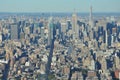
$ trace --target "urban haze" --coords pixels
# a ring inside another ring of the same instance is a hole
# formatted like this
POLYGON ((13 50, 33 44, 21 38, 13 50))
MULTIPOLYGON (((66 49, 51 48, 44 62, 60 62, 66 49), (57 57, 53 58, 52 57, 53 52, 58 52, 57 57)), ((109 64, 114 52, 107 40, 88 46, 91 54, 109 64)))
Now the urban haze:
POLYGON ((0 0, 0 58, 0 80, 120 80, 120 6, 119 8, 120 0, 43 0, 11 0, 13 1, 7 0, 0 0))

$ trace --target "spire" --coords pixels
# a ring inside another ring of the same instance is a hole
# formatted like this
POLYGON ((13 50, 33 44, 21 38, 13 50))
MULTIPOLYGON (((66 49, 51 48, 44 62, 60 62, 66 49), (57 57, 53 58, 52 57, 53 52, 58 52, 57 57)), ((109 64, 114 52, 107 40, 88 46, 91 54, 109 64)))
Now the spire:
POLYGON ((90 14, 89 17, 91 21, 92 19, 92 0, 90 0, 90 14))
POLYGON ((93 27, 93 21, 92 10, 92 6, 91 4, 90 9, 89 20, 89 24, 91 27, 92 29, 93 27))

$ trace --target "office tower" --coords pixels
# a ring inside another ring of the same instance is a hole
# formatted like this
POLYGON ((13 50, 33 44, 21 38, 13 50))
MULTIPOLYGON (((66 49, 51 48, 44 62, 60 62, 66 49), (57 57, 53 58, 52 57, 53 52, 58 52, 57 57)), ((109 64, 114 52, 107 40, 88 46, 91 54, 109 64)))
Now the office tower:
POLYGON ((12 24, 11 27, 11 40, 15 40, 18 39, 18 25, 16 24, 12 24))
POLYGON ((40 31, 41 33, 41 38, 44 39, 44 27, 41 27, 40 31))
POLYGON ((65 34, 67 29, 67 25, 66 22, 62 22, 61 25, 62 37, 63 41, 65 38, 65 34))
POLYGON ((111 44, 113 44, 114 40, 114 35, 111 35, 111 44))
POLYGON ((93 21, 92 10, 92 6, 90 6, 90 12, 89 19, 89 23, 90 29, 92 29, 94 25, 93 26, 93 21))
POLYGON ((116 53, 114 59, 115 68, 118 69, 120 68, 120 60, 118 56, 117 55, 116 53))
POLYGON ((94 39, 93 38, 93 33, 94 35, 93 31, 90 31, 89 34, 90 40, 94 39))
POLYGON ((119 42, 120 40, 120 34, 119 32, 117 39, 119 42))
POLYGON ((24 30, 25 34, 30 34, 30 27, 28 26, 29 27, 25 27, 24 30))
POLYGON ((117 29, 117 34, 119 34, 120 32, 120 26, 118 26, 117 29))
POLYGON ((51 43, 53 39, 53 30, 54 26, 53 19, 54 18, 50 17, 48 23, 48 45, 51 45, 51 43))
POLYGON ((58 22, 56 24, 56 38, 59 38, 60 40, 62 31, 61 28, 61 24, 62 23, 58 22))
POLYGON ((105 32, 105 41, 107 47, 108 45, 108 35, 106 30, 105 32))
POLYGON ((111 37, 112 39, 111 35, 108 35, 108 46, 111 46, 111 39, 112 41, 111 37))
POLYGON ((95 62, 92 58, 91 61, 91 70, 95 70, 95 62))
POLYGON ((101 68, 103 71, 104 73, 107 69, 107 62, 104 56, 103 59, 101 61, 101 68))
POLYGON ((30 33, 33 33, 34 31, 34 24, 31 24, 30 27, 30 33))
POLYGON ((75 10, 72 16, 72 28, 73 40, 78 39, 79 39, 79 28, 77 24, 77 16, 75 12, 75 10))
POLYGON ((68 30, 72 29, 71 22, 71 20, 69 19, 67 19, 67 30, 68 30))
POLYGON ((1 31, 0 34, 0 42, 2 42, 3 38, 1 31))
POLYGON ((34 26, 33 33, 37 34, 36 33, 38 34, 39 32, 39 28, 40 30, 39 25, 38 23, 34 23, 34 26))
POLYGON ((111 16, 110 18, 111 22, 115 22, 115 16, 111 16))
POLYGON ((64 34, 65 33, 67 29, 67 25, 66 22, 62 22, 61 25, 61 30, 64 34))
POLYGON ((25 35, 22 28, 21 27, 20 35, 20 39, 24 39, 25 37, 25 35))

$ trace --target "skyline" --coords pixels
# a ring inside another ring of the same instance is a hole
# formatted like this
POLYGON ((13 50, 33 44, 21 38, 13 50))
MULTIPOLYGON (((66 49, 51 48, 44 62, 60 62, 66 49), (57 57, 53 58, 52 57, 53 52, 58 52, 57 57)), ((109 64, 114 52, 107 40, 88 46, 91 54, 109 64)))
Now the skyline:
POLYGON ((115 1, 111 0, 83 0, 85 1, 79 0, 75 0, 77 1, 71 0, 59 0, 61 1, 53 0, 43 0, 45 1, 39 0, 34 1, 32 0, 14 0, 10 1, 10 0, 9 1, 5 0, 0 0, 1 1, 0 6, 1 4, 0 11, 1 12, 74 12, 74 9, 76 9, 76 12, 81 12, 79 13, 85 12, 89 12, 90 10, 90 8, 91 4, 93 8, 93 12, 108 12, 106 13, 112 12, 119 13, 120 11, 120 7, 118 7, 118 6, 120 2, 119 0, 113 0, 115 1))

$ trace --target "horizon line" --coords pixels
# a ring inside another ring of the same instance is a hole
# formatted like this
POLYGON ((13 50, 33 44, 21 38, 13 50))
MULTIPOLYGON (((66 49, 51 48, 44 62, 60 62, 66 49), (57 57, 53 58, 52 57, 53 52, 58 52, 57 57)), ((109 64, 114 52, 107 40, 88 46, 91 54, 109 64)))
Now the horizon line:
MULTIPOLYGON (((61 12, 63 11, 59 12, 52 11, 54 12, 0 12, 1 13, 75 13, 73 12, 63 12, 65 11, 61 12)), ((120 13, 120 12, 92 12, 93 14, 96 13, 120 13)), ((77 12, 76 10, 76 13, 91 13, 89 12, 77 12)))

